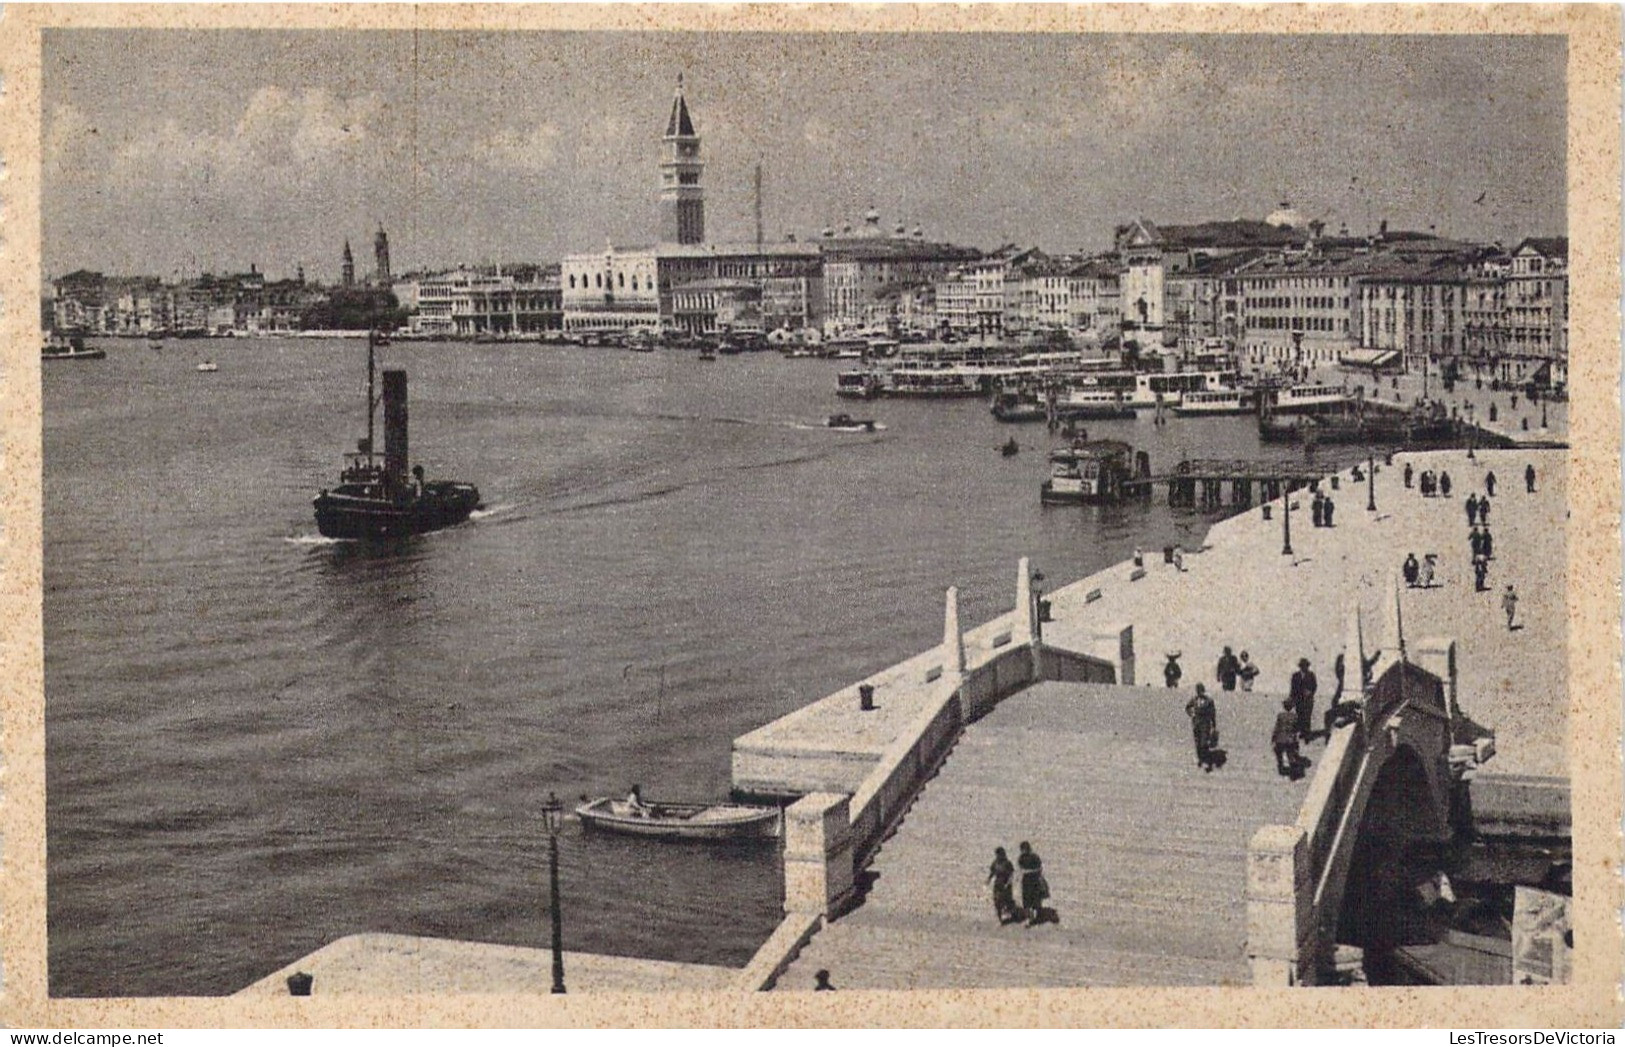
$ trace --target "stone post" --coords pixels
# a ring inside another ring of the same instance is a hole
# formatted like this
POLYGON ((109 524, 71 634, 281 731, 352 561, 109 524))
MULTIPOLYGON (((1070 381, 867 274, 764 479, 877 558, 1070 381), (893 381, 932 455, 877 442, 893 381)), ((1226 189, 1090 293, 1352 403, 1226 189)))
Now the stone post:
POLYGON ((1314 983, 1317 948, 1313 915, 1313 889, 1306 834, 1296 826, 1266 825, 1255 831, 1247 850, 1247 953, 1255 987, 1279 987, 1314 983))
POLYGON ((1016 623, 1014 640, 1029 645, 1033 643, 1037 634, 1036 627, 1036 608, 1032 593, 1030 559, 1022 556, 1018 563, 1018 574, 1015 604, 1016 623))
POLYGON ((1415 664, 1443 682, 1445 706, 1453 720, 1460 716, 1457 688, 1458 675, 1457 670, 1456 641, 1449 638, 1432 637, 1423 639, 1416 644, 1413 654, 1415 664))
POLYGON ((945 673, 963 675, 966 663, 963 635, 960 629, 958 606, 958 587, 950 587, 946 590, 945 603, 943 644, 942 648, 945 673))
POLYGON ((787 808, 784 814, 784 909, 787 914, 803 913, 830 916, 837 913, 850 896, 855 885, 850 826, 850 797, 844 794, 811 793, 787 808))
POLYGON ((1093 627, 1084 653, 1108 662, 1114 667, 1117 685, 1133 686, 1135 682, 1135 657, 1132 625, 1121 623, 1104 623, 1093 627))

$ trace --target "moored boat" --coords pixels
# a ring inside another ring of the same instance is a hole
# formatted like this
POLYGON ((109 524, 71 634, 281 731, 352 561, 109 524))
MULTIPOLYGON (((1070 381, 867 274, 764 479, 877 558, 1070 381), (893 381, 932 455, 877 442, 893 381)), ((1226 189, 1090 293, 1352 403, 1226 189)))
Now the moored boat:
POLYGON ((1077 440, 1071 446, 1050 452, 1051 476, 1041 485, 1041 504, 1099 504, 1117 502, 1126 497, 1125 483, 1149 475, 1149 460, 1145 452, 1135 453, 1128 443, 1114 440, 1077 440))
POLYGON ((717 840, 772 837, 778 835, 780 819, 779 808, 731 804, 676 803, 649 801, 635 804, 602 796, 577 807, 575 813, 586 828, 639 836, 704 840, 717 840))
POLYGON ((74 335, 69 338, 53 337, 44 345, 41 355, 42 360, 91 360, 104 359, 107 355, 104 349, 86 346, 82 336, 74 335))
POLYGON ((1313 384, 1300 384, 1281 388, 1260 390, 1261 406, 1271 412, 1277 414, 1317 413, 1338 411, 1349 407, 1353 402, 1346 392, 1337 386, 1313 384))
POLYGON ((407 375, 403 369, 384 370, 383 397, 385 424, 385 449, 381 455, 374 451, 374 395, 375 339, 369 336, 368 349, 367 436, 358 441, 358 450, 345 455, 346 464, 337 487, 323 490, 312 500, 319 532, 328 538, 387 539, 429 532, 464 522, 481 503, 476 486, 458 481, 425 481, 422 466, 413 466, 408 476, 407 375))
POLYGON ((875 371, 868 369, 853 369, 841 372, 836 377, 836 393, 839 397, 862 399, 871 399, 879 394, 881 383, 880 377, 875 371))
POLYGON ((1012 393, 999 393, 994 398, 991 408, 992 415, 1001 422, 1014 423, 1041 422, 1048 418, 1048 408, 1045 403, 1030 394, 1012 393))
POLYGON ((1186 392, 1173 410, 1177 416, 1205 416, 1247 414, 1256 411, 1256 394, 1253 390, 1225 389, 1186 392))
POLYGON ((1056 417, 1063 421, 1090 420, 1133 419, 1138 413, 1122 392, 1093 389, 1074 389, 1056 402, 1056 417))

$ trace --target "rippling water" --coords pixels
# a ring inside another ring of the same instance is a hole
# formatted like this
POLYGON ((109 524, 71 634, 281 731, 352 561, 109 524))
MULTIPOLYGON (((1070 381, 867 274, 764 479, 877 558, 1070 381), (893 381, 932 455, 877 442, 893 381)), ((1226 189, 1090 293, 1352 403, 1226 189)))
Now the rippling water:
MULTIPOLYGON (((725 796, 731 738, 940 640, 942 588, 957 583, 967 626, 1007 609, 1022 554, 1059 584, 1164 542, 1196 543, 1208 519, 1161 505, 1039 508, 1046 439, 1041 427, 1000 427, 981 402, 865 404, 888 428, 872 436, 827 432, 836 364, 759 355, 702 363, 690 354, 488 345, 397 345, 383 361, 410 370, 413 457, 433 477, 476 481, 489 508, 470 524, 380 550, 318 538, 309 503, 364 427, 362 343, 286 340, 107 344, 109 359, 45 367, 45 587, 50 985, 57 996, 228 993, 344 933, 387 931, 546 947, 544 797, 621 792, 637 781, 657 799, 725 796), (1014 431, 1026 446, 1009 460, 996 449, 1014 431), (206 354, 221 365, 214 375, 193 370, 206 354)), ((777 922, 780 885, 775 853, 568 834, 560 843, 567 949, 741 965, 777 922)), ((1266 457, 1247 418, 1096 423, 1090 435, 1123 435, 1164 468, 1185 455, 1266 457)))

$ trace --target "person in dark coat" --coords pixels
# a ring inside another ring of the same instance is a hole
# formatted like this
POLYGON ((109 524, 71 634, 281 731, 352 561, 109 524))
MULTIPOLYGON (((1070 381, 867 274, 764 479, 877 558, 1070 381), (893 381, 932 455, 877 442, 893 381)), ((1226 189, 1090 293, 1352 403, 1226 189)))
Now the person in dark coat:
POLYGON ((1323 526, 1324 512, 1324 496, 1317 490, 1311 502, 1311 511, 1312 525, 1317 528, 1323 526))
POLYGON ((1486 499, 1480 501, 1478 517, 1480 523, 1487 526, 1490 509, 1490 502, 1486 499))
POLYGON ((1471 527, 1476 521, 1479 508, 1479 501, 1476 494, 1470 494, 1464 504, 1468 523, 1471 527))
POLYGON ((1004 847, 996 847, 995 858, 990 867, 988 881, 992 885, 993 899, 997 917, 1001 925, 1021 921, 1023 916, 1015 901, 1013 882, 1015 867, 1008 858, 1004 847))
POLYGON ((1049 898, 1049 888, 1043 875, 1041 859, 1032 848, 1031 842, 1023 841, 1019 846, 1017 864, 1021 871, 1021 904, 1027 916, 1027 925, 1032 927, 1044 919, 1044 902, 1049 898))
POLYGON ((1483 558, 1487 561, 1494 559, 1493 550, 1493 540, 1492 535, 1489 529, 1485 527, 1482 532, 1482 536, 1480 542, 1480 552, 1483 558))
POLYGON ((1475 591, 1488 591, 1487 581, 1488 561, 1481 555, 1475 557, 1472 564, 1475 578, 1475 591))
POLYGON ((1333 706, 1340 700, 1344 690, 1345 674, 1345 654, 1340 651, 1335 658, 1333 667, 1335 684, 1334 693, 1331 699, 1333 706))
POLYGON ((1421 494, 1425 497, 1433 497, 1434 474, 1430 471, 1425 470, 1420 474, 1419 487, 1421 494))
POLYGON ((1535 493, 1536 489, 1536 470, 1532 463, 1526 465, 1524 473, 1524 477, 1526 485, 1526 493, 1535 493))
POLYGON ((1408 553, 1402 568, 1402 573, 1407 587, 1416 587, 1420 569, 1420 565, 1414 553, 1408 553))
POLYGON ((1324 498, 1322 512, 1323 522, 1323 526, 1330 528, 1334 526, 1333 521, 1333 517, 1335 510, 1335 504, 1333 499, 1329 495, 1324 498))
POLYGON ((1475 562, 1482 554, 1482 536, 1479 528, 1475 526, 1469 533, 1469 540, 1471 559, 1475 562))
POLYGON ((1448 472, 1441 470, 1438 480, 1438 486, 1439 492, 1442 497, 1449 497, 1451 492, 1451 481, 1448 472))
POLYGON ((1171 652, 1166 655, 1167 660, 1164 669, 1165 684, 1167 688, 1176 688, 1182 675, 1182 671, 1178 663, 1179 652, 1171 652))
POLYGON ((1224 691, 1234 691, 1236 686, 1241 667, 1230 646, 1225 646, 1216 666, 1216 677, 1224 691))
POLYGON ((1214 765, 1213 750, 1216 745, 1218 733, 1216 707, 1211 697, 1206 694, 1204 685, 1198 683, 1195 688, 1195 694, 1186 704, 1187 715, 1191 719, 1197 762, 1205 772, 1211 771, 1214 765))
POLYGON ((1404 485, 1407 489, 1413 487, 1413 467, 1411 463, 1406 461, 1403 471, 1403 481, 1404 485))
POLYGON ((1487 471, 1484 481, 1485 490, 1488 496, 1493 497, 1495 493, 1496 479, 1495 475, 1493 471, 1487 471))
POLYGON ((1278 774, 1285 776, 1296 776, 1300 759, 1296 726, 1296 716, 1291 707, 1291 702, 1289 698, 1283 705, 1283 709, 1277 716, 1272 733, 1272 742, 1278 774))
POLYGON ((815 972, 815 982, 814 991, 836 991, 834 986, 830 983, 830 972, 826 969, 821 969, 815 972))
POLYGON ((1312 726, 1313 704, 1318 682, 1307 658, 1300 658, 1298 671, 1294 673, 1291 679, 1288 699, 1296 713, 1297 730, 1300 738, 1305 741, 1309 741, 1313 733, 1312 726))

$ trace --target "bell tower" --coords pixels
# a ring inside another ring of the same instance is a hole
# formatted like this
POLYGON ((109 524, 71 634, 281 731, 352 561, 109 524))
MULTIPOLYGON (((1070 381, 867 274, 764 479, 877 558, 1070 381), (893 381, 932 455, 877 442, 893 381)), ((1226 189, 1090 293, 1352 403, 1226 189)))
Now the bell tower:
POLYGON ((668 124, 662 142, 659 239, 661 243, 699 244, 704 241, 704 195, 701 181, 700 138, 695 131, 683 93, 683 80, 680 74, 668 124))

